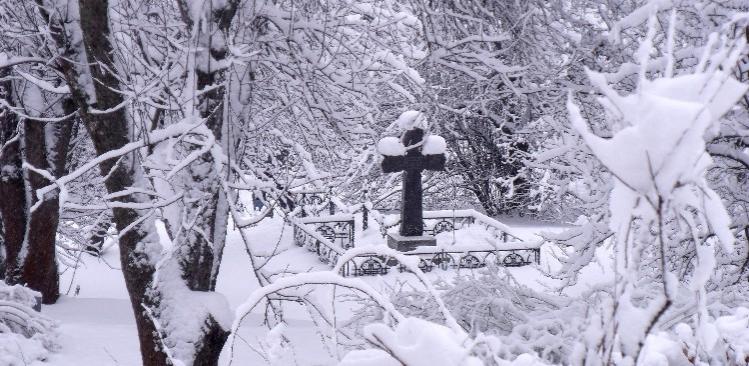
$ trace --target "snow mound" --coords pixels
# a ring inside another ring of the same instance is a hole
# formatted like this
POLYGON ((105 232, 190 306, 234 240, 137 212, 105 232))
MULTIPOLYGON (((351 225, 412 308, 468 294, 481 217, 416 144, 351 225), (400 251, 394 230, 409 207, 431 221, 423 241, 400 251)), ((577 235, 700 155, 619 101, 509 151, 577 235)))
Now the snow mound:
POLYGON ((46 361, 50 352, 49 348, 45 346, 45 342, 37 337, 27 338, 21 335, 13 333, 5 333, 0 330, 0 365, 5 366, 24 366, 32 364, 36 364, 35 361, 46 361))
POLYGON ((36 361, 45 361, 50 353, 58 350, 57 337, 57 323, 32 309, 35 304, 38 293, 19 285, 9 286, 0 280, 0 366, 18 366, 31 364, 36 361))
POLYGON ((400 322, 394 330, 383 324, 371 324, 364 328, 365 337, 374 343, 380 345, 388 351, 372 350, 354 351, 347 354, 338 366, 354 366, 397 365, 404 364, 410 366, 480 366, 484 364, 477 358, 470 355, 470 350, 463 344, 470 339, 464 334, 457 334, 447 327, 416 318, 410 317, 400 322))
POLYGON ((447 144, 444 138, 440 136, 436 135, 431 135, 426 137, 422 149, 422 153, 426 155, 430 155, 443 154, 445 153, 447 144))
POLYGON ((416 128, 421 128, 423 129, 427 127, 427 123, 425 115, 419 111, 410 110, 402 113, 399 117, 396 122, 401 129, 406 130, 410 130, 416 128))
POLYGON ((4 281, 0 281, 0 301, 14 302, 25 306, 31 308, 37 305, 37 298, 41 298, 42 295, 38 292, 20 285, 7 285, 4 281))
MULTIPOLYGON (((338 366, 482 366, 486 365, 481 359, 473 355, 473 348, 479 343, 462 332, 457 332, 445 326, 414 317, 408 317, 399 322, 394 330, 383 324, 369 324, 364 329, 365 336, 371 343, 379 345, 382 349, 368 349, 349 352, 338 364, 338 366)), ((488 362, 500 366, 548 366, 535 356, 525 353, 519 355, 512 361, 496 358, 488 362)), ((499 343, 498 339, 483 335, 484 341, 492 338, 491 343, 499 343)))
POLYGON ((187 366, 192 365, 195 358, 195 346, 205 331, 207 326, 211 320, 224 330, 230 329, 233 321, 233 314, 224 295, 216 292, 208 291, 194 291, 189 289, 181 277, 181 270, 177 262, 171 257, 165 257, 154 277, 161 294, 158 307, 154 309, 146 307, 143 308, 149 313, 156 311, 160 323, 158 326, 164 333, 163 343, 166 347, 172 363, 176 366, 187 366))
POLYGON ((382 155, 389 156, 401 156, 405 155, 406 151, 405 147, 397 137, 386 137, 381 139, 378 143, 377 147, 377 151, 382 155))

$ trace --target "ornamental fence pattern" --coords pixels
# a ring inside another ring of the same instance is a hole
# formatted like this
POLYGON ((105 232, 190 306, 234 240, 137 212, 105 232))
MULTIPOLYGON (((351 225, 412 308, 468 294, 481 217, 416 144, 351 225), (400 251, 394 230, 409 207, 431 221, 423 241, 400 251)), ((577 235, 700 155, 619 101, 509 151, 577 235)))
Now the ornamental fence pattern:
POLYGON ((327 211, 328 213, 333 214, 335 210, 335 205, 333 204, 331 192, 320 190, 299 190, 297 191, 291 191, 294 203, 294 204, 300 208, 298 215, 301 217, 316 216, 320 215, 327 211))
MULTIPOLYGON (((424 272, 430 272, 436 269, 447 270, 474 269, 489 266, 518 267, 533 264, 540 264, 540 243, 535 244, 524 242, 508 232, 509 228, 498 222, 472 210, 453 211, 451 216, 442 215, 438 212, 429 212, 430 233, 434 235, 467 227, 468 225, 479 224, 486 227, 488 232, 508 246, 515 249, 501 249, 484 246, 475 250, 453 250, 434 247, 424 247, 402 254, 418 258, 418 267, 424 272)), ((334 215, 328 216, 292 219, 294 243, 316 254, 320 261, 333 267, 346 250, 355 247, 355 223, 353 215, 334 215)), ((341 272, 342 276, 364 276, 383 275, 393 271, 406 272, 408 268, 394 258, 375 254, 364 254, 352 258, 343 266, 341 272)))
POLYGON ((298 220, 298 222, 312 228, 318 233, 327 239, 333 244, 344 250, 353 248, 355 243, 355 224, 353 216, 345 217, 347 215, 334 215, 327 217, 311 217, 298 220))
POLYGON ((294 242, 297 246, 306 248, 308 251, 316 253, 318 259, 322 262, 330 265, 331 267, 335 265, 338 259, 345 251, 345 249, 338 247, 332 242, 318 232, 304 224, 297 221, 292 221, 293 229, 294 242))
MULTIPOLYGON (((424 233, 431 235, 435 235, 446 232, 462 229, 470 225, 477 224, 481 225, 494 237, 502 242, 515 241, 522 241, 521 239, 510 233, 510 228, 496 220, 471 209, 464 209, 460 210, 450 210, 424 211, 423 215, 424 225, 424 233)), ((385 237, 389 230, 399 225, 400 221, 398 215, 383 215, 378 213, 372 216, 379 223, 381 236, 385 237)))
MULTIPOLYGON (((540 264, 540 248, 525 248, 527 249, 504 250, 483 250, 463 252, 442 251, 432 252, 403 252, 408 256, 415 256, 419 258, 418 268, 424 272, 430 272, 436 269, 446 270, 475 269, 489 266, 516 267, 528 265, 533 263, 540 264)), ((342 267, 341 274, 345 276, 365 276, 384 275, 394 270, 401 272, 409 272, 406 266, 398 262, 396 258, 379 255, 360 255, 350 260, 342 267)))

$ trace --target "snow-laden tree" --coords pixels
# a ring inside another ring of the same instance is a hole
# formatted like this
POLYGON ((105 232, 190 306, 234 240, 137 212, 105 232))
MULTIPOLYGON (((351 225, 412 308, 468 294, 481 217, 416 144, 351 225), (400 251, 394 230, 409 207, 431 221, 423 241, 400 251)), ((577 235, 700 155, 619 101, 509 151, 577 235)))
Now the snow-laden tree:
MULTIPOLYGON (((123 272, 137 323, 144 364, 215 364, 228 331, 225 299, 214 292, 230 212, 239 227, 257 222, 261 217, 245 217, 237 208, 237 190, 264 190, 276 198, 292 187, 316 181, 344 170, 354 155, 350 148, 361 149, 376 137, 376 95, 408 94, 409 85, 419 82, 403 58, 412 58, 410 40, 413 17, 389 2, 366 4, 350 1, 306 3, 302 12, 296 5, 267 2, 190 2, 156 3, 77 1, 63 2, 7 3, 8 14, 23 14, 28 20, 11 24, 35 25, 21 33, 36 36, 40 46, 23 52, 8 46, 4 64, 11 74, 51 93, 56 92, 71 101, 73 110, 48 121, 54 126, 75 126, 62 118, 73 114, 87 131, 74 134, 90 138, 93 149, 75 147, 75 162, 68 173, 57 177, 39 166, 34 169, 49 180, 29 193, 42 197, 59 194, 61 207, 66 216, 65 237, 74 237, 69 228, 95 228, 108 216, 98 214, 110 209, 123 272), (155 219, 164 221, 167 235, 159 237, 155 219), (38 68, 40 75, 25 72, 16 65, 38 68), (97 166, 102 178, 93 179, 91 173, 97 166), (96 220, 75 221, 84 216, 100 216, 96 220), (102 183, 107 193, 89 188, 102 183), (51 82, 40 79, 49 73, 51 82)), ((23 117, 16 100, 7 103, 11 116, 23 117)), ((53 107, 52 101, 40 101, 44 107, 53 107)), ((3 169, 9 174, 18 170, 3 169)))
POLYGON ((41 292, 45 303, 56 302, 59 290, 58 270, 55 258, 55 247, 59 216, 58 192, 50 192, 39 196, 34 192, 65 173, 68 147, 71 139, 75 108, 66 87, 59 86, 62 82, 60 75, 49 69, 38 65, 41 60, 50 57, 50 51, 45 48, 45 40, 36 30, 41 19, 33 13, 21 11, 24 7, 17 4, 7 2, 0 5, 0 15, 3 20, 2 30, 4 34, 18 34, 24 36, 3 38, 2 47, 2 71, 5 76, 3 83, 3 121, 2 126, 5 143, 2 150, 5 179, 2 184, 9 197, 0 211, 10 236, 6 241, 5 276, 8 283, 23 283, 41 292), (14 54, 22 57, 11 59, 14 54))
MULTIPOLYGON (((568 32, 578 35, 569 59, 568 79, 583 114, 598 135, 611 136, 614 132, 604 120, 601 108, 593 99, 597 93, 591 93, 583 68, 602 73, 607 81, 619 92, 633 92, 637 87, 640 69, 636 55, 639 42, 648 34, 647 20, 650 13, 655 14, 658 30, 652 40, 654 51, 646 72, 652 76, 662 75, 670 60, 674 74, 691 72, 705 53, 720 52, 718 45, 722 37, 733 39, 745 38, 746 22, 741 20, 731 23, 732 19, 748 9, 743 2, 648 1, 625 3, 603 3, 595 1, 580 1, 560 18, 568 32), (668 44, 667 29, 673 25, 673 43, 668 44)), ((563 267, 553 275, 565 279, 566 284, 574 284, 581 269, 595 261, 595 251, 605 243, 612 233, 608 226, 608 192, 613 186, 608 172, 601 166, 568 123, 564 114, 554 113, 545 115, 534 122, 534 130, 544 146, 534 156, 532 165, 546 172, 547 176, 540 185, 548 196, 547 203, 552 208, 558 205, 571 222, 581 215, 574 229, 547 237, 564 245, 571 255, 562 257, 563 267)), ((729 208, 736 229, 743 231, 743 212, 744 192, 741 188, 743 166, 740 162, 743 155, 740 142, 742 134, 741 123, 746 107, 731 110, 721 120, 722 126, 708 144, 708 152, 717 159, 707 178, 729 208)), ((745 52, 730 69, 741 82, 746 57, 745 52)), ((737 282, 740 270, 725 271, 725 285, 737 282)), ((676 262, 682 256, 693 258, 694 252, 688 249, 672 256, 676 262)), ((681 235, 681 240, 690 241, 690 235, 681 235)), ((737 238, 742 242, 746 240, 743 234, 737 238)), ((560 97, 559 104, 564 105, 564 100, 560 97)), ((737 262, 738 256, 728 261, 737 262)))
POLYGON ((696 357, 712 362, 726 358, 716 351, 718 330, 708 310, 707 283, 717 273, 716 258, 719 252, 729 256, 734 254, 734 237, 729 216, 719 196, 708 184, 705 176, 713 161, 706 151, 706 140, 719 133, 720 120, 748 90, 728 72, 745 51, 746 42, 741 38, 735 41, 724 40, 715 54, 705 52, 693 72, 675 76, 672 57, 675 23, 669 28, 665 68, 661 77, 648 80, 648 70, 656 30, 654 14, 650 19, 648 32, 637 51, 639 74, 636 90, 624 97, 609 85, 604 74, 589 72, 589 79, 604 94, 599 100, 606 112, 606 119, 613 137, 602 138, 591 132, 578 106, 569 100, 570 121, 595 156, 614 177, 614 186, 609 196, 610 228, 616 234, 612 248, 614 272, 613 286, 598 306, 599 320, 591 319, 592 327, 603 328, 590 342, 583 360, 594 363, 636 364, 670 356, 642 352, 647 339, 675 309, 696 306, 692 323, 695 335, 696 357), (674 271, 674 261, 689 261, 692 267, 687 276, 674 271), (689 246, 696 255, 694 259, 678 255, 678 246, 689 246), (678 233, 691 233, 692 242, 681 241, 678 233))
MULTIPOLYGON (((442 200, 450 200, 456 190, 466 192, 490 215, 532 212, 531 173, 524 163, 533 147, 533 137, 527 135, 526 128, 542 103, 538 87, 549 82, 557 72, 557 66, 545 59, 547 54, 542 50, 552 45, 565 43, 563 34, 551 31, 549 18, 554 11, 547 3, 533 1, 516 3, 507 2, 455 1, 410 1, 421 24, 424 55, 417 68, 426 80, 418 98, 419 107, 428 113, 434 128, 447 139, 450 152, 447 174, 442 174, 431 191, 442 200)), ((453 207, 467 202, 452 202, 453 207)))

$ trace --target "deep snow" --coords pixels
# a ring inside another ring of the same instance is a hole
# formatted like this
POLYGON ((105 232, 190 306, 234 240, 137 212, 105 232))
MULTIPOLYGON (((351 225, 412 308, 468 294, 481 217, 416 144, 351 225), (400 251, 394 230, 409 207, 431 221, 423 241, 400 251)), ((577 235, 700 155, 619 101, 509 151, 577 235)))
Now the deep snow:
MULTIPOLYGON (((59 366, 77 365, 139 365, 140 361, 136 332, 132 312, 119 267, 117 248, 113 245, 99 258, 85 256, 77 271, 68 270, 62 275, 61 284, 63 292, 70 290, 57 304, 43 307, 43 313, 59 321, 62 349, 51 357, 48 364, 59 366)), ((277 216, 248 229, 256 254, 269 255, 276 249, 279 253, 264 267, 270 271, 304 272, 330 269, 327 265, 318 261, 314 254, 292 244, 292 228, 283 224, 283 220, 277 216)), ((294 359, 301 365, 325 365, 333 363, 332 354, 342 358, 344 351, 328 348, 322 343, 308 314, 301 305, 287 305, 284 309, 288 323, 282 334, 294 343, 294 353, 288 350, 280 353, 286 358, 279 361, 283 364, 294 359)), ((230 227, 216 290, 226 296, 231 309, 236 309, 259 285, 249 265, 249 257, 237 230, 230 227)), ((234 348, 234 365, 268 364, 260 355, 244 342, 250 343, 255 348, 272 348, 274 335, 261 322, 263 318, 260 314, 253 314, 240 330, 238 340, 234 348)), ((553 284, 536 266, 512 268, 512 273, 520 282, 540 290, 553 284)), ((368 284, 386 293, 396 287, 408 282, 411 276, 394 271, 386 276, 363 278, 368 284)), ((527 240, 537 240, 536 232, 546 230, 561 230, 561 226, 542 225, 515 221, 512 225, 516 234, 527 240)), ((455 271, 436 270, 426 275, 432 280, 448 280, 456 275, 455 271)), ((552 247, 543 246, 542 267, 549 267, 552 247)), ((379 231, 371 228, 365 236, 357 232, 358 238, 375 241, 379 231)), ((337 311, 350 312, 350 305, 338 304, 337 311)), ((222 364, 229 364, 227 347, 222 356, 222 364)), ((591 273, 589 278, 600 278, 600 273, 591 273)), ((461 269, 458 273, 469 274, 473 270, 461 269)))

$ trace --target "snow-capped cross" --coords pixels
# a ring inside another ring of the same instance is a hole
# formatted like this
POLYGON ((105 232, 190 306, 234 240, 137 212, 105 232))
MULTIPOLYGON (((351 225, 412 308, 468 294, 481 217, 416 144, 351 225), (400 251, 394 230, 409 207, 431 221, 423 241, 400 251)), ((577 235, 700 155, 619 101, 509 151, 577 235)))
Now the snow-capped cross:
POLYGON ((424 116, 420 111, 406 111, 399 117, 398 124, 405 131, 400 141, 395 137, 382 138, 378 144, 378 151, 383 155, 382 168, 385 173, 404 172, 402 193, 401 216, 399 235, 391 235, 388 240, 388 244, 395 249, 407 251, 422 245, 436 245, 433 237, 423 236, 423 216, 421 171, 426 170, 439 171, 444 170, 446 160, 445 153, 446 143, 442 137, 434 135, 424 136, 426 124, 424 116))

